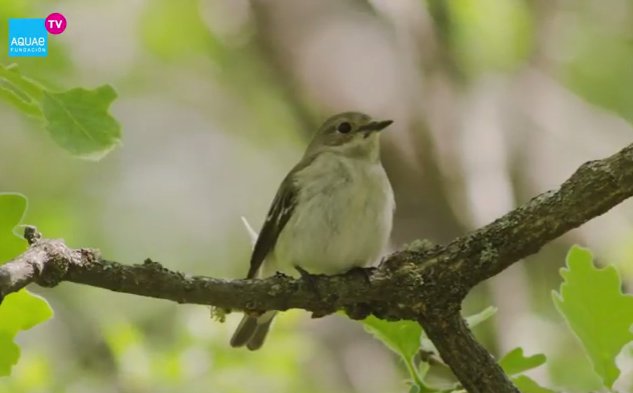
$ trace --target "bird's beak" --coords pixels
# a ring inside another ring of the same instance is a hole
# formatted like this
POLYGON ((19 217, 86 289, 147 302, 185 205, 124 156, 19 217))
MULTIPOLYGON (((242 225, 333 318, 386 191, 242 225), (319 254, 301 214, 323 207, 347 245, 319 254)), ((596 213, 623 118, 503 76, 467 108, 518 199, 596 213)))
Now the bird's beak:
POLYGON ((371 133, 380 131, 384 129, 393 123, 393 121, 391 120, 385 120, 383 121, 373 121, 359 127, 358 131, 364 131, 366 137, 371 134, 371 133))

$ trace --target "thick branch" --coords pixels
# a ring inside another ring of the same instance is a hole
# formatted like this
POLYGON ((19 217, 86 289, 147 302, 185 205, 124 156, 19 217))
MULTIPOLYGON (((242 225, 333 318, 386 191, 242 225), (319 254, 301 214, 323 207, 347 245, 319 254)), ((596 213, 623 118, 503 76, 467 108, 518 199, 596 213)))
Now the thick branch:
POLYGON ((94 249, 71 250, 60 241, 33 238, 29 250, 14 260, 0 267, 0 297, 17 290, 32 282, 50 287, 61 281, 69 281, 134 294, 172 300, 177 302, 213 305, 224 308, 258 310, 300 308, 321 316, 343 308, 353 318, 361 318, 370 313, 386 319, 411 319, 421 321, 443 357, 470 392, 517 392, 484 349, 476 343, 457 314, 463 298, 474 285, 498 273, 513 263, 539 250, 542 246, 566 232, 605 212, 633 194, 633 144, 614 155, 602 160, 585 163, 557 190, 544 193, 486 226, 443 246, 437 246, 429 250, 403 250, 390 255, 379 268, 333 276, 324 276, 296 279, 280 275, 262 280, 226 280, 204 277, 194 277, 166 269, 159 264, 148 260, 142 265, 124 265, 102 259, 94 249), (467 371, 475 366, 478 372, 467 371))
POLYGON ((449 365, 466 390, 471 393, 506 392, 519 393, 518 389, 514 386, 494 359, 475 339, 466 323, 457 310, 450 312, 446 310, 438 310, 439 312, 425 314, 420 320, 428 336, 442 355, 443 360, 449 365))

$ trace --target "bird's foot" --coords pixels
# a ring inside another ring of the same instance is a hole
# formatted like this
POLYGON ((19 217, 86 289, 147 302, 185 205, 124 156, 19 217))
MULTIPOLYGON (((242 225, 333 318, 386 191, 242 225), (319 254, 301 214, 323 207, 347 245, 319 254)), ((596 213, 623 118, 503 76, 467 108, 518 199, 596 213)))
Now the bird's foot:
POLYGON ((306 270, 300 266, 299 265, 295 265, 294 267, 301 276, 303 278, 309 277, 313 277, 313 275, 311 274, 306 270))
POLYGON ((299 265, 295 265, 294 267, 299 273, 301 277, 305 282, 308 288, 312 291, 318 294, 318 288, 316 282, 316 278, 317 276, 310 273, 299 265))
POLYGON ((346 272, 344 273, 346 274, 355 275, 359 275, 363 277, 366 281, 368 283, 370 283, 371 276, 375 268, 369 267, 354 266, 346 272))

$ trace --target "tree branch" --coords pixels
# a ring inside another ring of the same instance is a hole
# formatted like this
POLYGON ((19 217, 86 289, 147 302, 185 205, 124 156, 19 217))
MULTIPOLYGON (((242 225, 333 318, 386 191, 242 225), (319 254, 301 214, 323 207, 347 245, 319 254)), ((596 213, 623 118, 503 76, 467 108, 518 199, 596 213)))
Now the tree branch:
POLYGON ((450 367, 468 392, 473 393, 498 392, 510 392, 519 393, 518 389, 514 386, 494 359, 476 340, 458 310, 451 312, 444 310, 438 310, 439 312, 426 314, 420 319, 420 323, 424 326, 426 334, 442 355, 444 362, 450 365, 459 363, 460 367, 450 367))
POLYGON ((539 250, 542 246, 566 232, 605 212, 633 194, 633 144, 621 151, 608 158, 583 164, 559 189, 542 194, 484 227, 445 245, 423 250, 407 249, 391 254, 379 267, 333 276, 319 276, 296 279, 281 275, 259 280, 226 280, 188 275, 167 269, 149 259, 140 265, 126 265, 102 259, 96 250, 68 248, 62 241, 41 239, 31 234, 28 239, 32 244, 26 252, 7 264, 0 266, 0 298, 32 282, 51 287, 64 280, 117 291, 187 303, 202 304, 231 309, 263 310, 301 308, 321 317, 342 308, 351 318, 360 319, 371 313, 383 319, 408 319, 420 321, 442 356, 469 392, 518 392, 487 352, 477 343, 459 315, 461 301, 474 285, 498 273, 513 263, 539 250))

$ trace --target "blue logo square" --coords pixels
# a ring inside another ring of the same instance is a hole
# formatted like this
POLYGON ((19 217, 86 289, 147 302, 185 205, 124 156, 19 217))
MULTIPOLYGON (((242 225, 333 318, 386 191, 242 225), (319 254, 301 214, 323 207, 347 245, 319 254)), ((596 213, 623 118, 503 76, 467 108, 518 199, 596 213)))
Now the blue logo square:
POLYGON ((48 53, 48 33, 45 26, 45 18, 9 18, 9 57, 45 57, 48 53))

